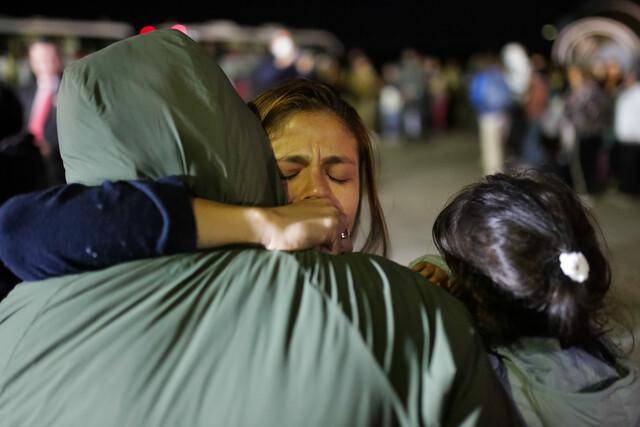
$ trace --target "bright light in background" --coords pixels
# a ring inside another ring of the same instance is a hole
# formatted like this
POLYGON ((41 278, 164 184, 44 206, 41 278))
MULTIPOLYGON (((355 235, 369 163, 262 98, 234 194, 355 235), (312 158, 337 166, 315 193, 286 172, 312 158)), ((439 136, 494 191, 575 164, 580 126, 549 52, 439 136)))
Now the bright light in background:
POLYGON ((181 24, 176 24, 171 27, 171 29, 179 31, 186 35, 188 35, 188 31, 186 26, 181 24))
POLYGON ((151 25, 147 25, 149 26, 145 26, 140 30, 139 34, 145 34, 156 30, 156 27, 151 25))
POLYGON ((549 41, 553 41, 556 39, 557 35, 557 29, 554 25, 548 24, 547 24, 542 27, 542 35, 545 40, 549 41))
MULTIPOLYGON (((186 35, 189 35, 188 30, 186 26, 181 24, 176 24, 171 26, 171 29, 182 32, 186 35)), ((139 32, 139 34, 146 34, 150 32, 154 31, 158 29, 156 26, 151 25, 147 25, 142 28, 139 32)))

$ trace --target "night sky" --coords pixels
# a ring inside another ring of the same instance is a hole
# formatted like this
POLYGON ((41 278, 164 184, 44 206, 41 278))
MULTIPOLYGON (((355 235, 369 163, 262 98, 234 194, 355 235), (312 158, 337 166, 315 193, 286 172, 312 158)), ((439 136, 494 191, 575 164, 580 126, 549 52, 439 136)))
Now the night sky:
POLYGON ((183 22, 200 22, 216 19, 230 19, 245 25, 254 25, 267 22, 275 22, 301 28, 329 29, 349 48, 362 48, 378 61, 395 59, 402 48, 412 46, 424 53, 463 58, 476 51, 497 50, 508 41, 520 41, 532 51, 548 52, 552 44, 541 37, 541 28, 545 23, 558 24, 579 12, 587 2, 567 0, 545 1, 513 1, 506 3, 479 1, 465 2, 449 0, 441 0, 437 2, 397 1, 360 2, 347 1, 337 2, 301 1, 294 5, 279 2, 231 1, 225 2, 210 2, 208 6, 186 6, 178 1, 176 7, 162 5, 125 7, 100 2, 72 7, 57 5, 36 7, 25 2, 14 2, 0 8, 0 14, 19 17, 39 15, 53 17, 88 19, 109 19, 128 22, 139 28, 147 24, 161 23, 169 20, 183 22))

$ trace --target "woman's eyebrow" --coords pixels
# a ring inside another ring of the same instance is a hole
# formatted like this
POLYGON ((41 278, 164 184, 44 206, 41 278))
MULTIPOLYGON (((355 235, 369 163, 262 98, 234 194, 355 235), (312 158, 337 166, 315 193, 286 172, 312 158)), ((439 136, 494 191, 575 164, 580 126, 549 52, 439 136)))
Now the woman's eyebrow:
MULTIPOLYGON (((350 164, 355 166, 356 162, 348 157, 335 155, 322 159, 322 166, 340 164, 350 164)), ((277 159, 278 162, 282 161, 291 163, 295 163, 299 164, 303 166, 308 166, 310 163, 310 159, 308 156, 300 155, 286 155, 277 159)))
POLYGON ((278 162, 282 161, 299 164, 303 166, 308 166, 310 162, 310 161, 309 157, 301 155, 286 155, 277 159, 278 162))
POLYGON ((355 161, 345 156, 330 156, 324 159, 323 158, 322 164, 325 165, 342 164, 344 163, 354 165, 357 163, 355 161))

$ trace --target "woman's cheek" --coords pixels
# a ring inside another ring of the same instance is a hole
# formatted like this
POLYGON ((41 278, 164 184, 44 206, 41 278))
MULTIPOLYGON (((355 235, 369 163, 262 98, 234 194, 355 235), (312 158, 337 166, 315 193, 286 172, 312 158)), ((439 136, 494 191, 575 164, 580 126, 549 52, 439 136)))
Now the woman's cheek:
POLYGON ((283 184, 285 187, 286 193, 288 197, 288 202, 291 203, 296 202, 302 200, 303 196, 303 191, 304 187, 300 185, 300 179, 291 179, 289 180, 283 180, 283 184))
POLYGON ((281 182, 284 189, 285 195, 286 193, 288 203, 292 203, 293 201, 290 188, 288 181, 289 180, 282 179, 281 182))
POLYGON ((349 182, 351 183, 340 185, 335 185, 333 189, 333 194, 340 203, 344 213, 348 217, 350 230, 352 228, 355 221, 359 200, 359 186, 357 182, 349 182))

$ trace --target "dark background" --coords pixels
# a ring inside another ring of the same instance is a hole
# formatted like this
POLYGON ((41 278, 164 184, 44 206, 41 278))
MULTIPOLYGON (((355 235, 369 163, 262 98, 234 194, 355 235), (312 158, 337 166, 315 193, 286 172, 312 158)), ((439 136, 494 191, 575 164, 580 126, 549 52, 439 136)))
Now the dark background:
POLYGON ((424 53, 447 57, 454 56, 462 59, 475 52, 492 50, 496 51, 508 41, 522 42, 532 52, 548 53, 552 43, 543 39, 540 28, 547 23, 559 26, 588 9, 593 2, 584 1, 558 0, 554 2, 529 1, 491 2, 477 1, 467 2, 443 0, 437 2, 399 1, 357 2, 346 1, 341 2, 311 1, 288 4, 284 2, 230 1, 192 5, 176 2, 128 6, 98 2, 75 5, 53 4, 38 6, 25 2, 2 5, 0 14, 15 17, 39 16, 84 19, 108 19, 132 23, 137 30, 146 24, 158 24, 166 21, 197 22, 219 19, 230 19, 242 25, 255 25, 270 22, 283 24, 297 28, 313 28, 331 30, 348 48, 362 48, 378 62, 395 59, 402 48, 413 47, 424 53))

